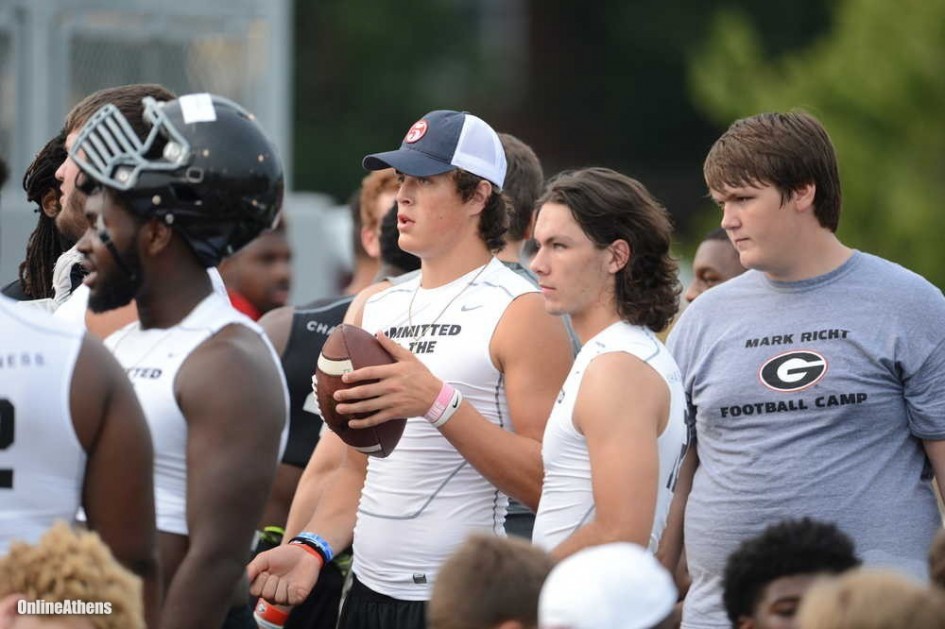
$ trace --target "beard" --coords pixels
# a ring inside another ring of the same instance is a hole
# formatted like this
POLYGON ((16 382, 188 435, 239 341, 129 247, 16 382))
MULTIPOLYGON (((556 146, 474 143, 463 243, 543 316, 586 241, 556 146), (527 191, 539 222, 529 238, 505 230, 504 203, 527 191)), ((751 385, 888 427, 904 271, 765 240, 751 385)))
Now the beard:
POLYGON ((88 306, 91 311, 97 314, 122 307, 130 303, 136 296, 142 285, 142 271, 140 257, 135 249, 130 248, 125 252, 120 254, 122 262, 128 269, 123 268, 117 260, 113 260, 114 264, 113 268, 109 271, 110 277, 104 277, 100 274, 98 285, 90 292, 88 306))

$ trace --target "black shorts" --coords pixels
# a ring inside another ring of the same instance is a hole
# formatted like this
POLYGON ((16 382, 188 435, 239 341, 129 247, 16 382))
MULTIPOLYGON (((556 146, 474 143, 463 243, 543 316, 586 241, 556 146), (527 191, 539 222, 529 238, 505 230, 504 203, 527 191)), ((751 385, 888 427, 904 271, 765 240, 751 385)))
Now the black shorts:
POLYGON ((333 563, 329 563, 320 572, 315 586, 305 601, 292 609, 283 629, 335 629, 337 622, 344 577, 339 568, 333 563))
POLYGON ((406 601, 397 599, 375 592, 363 584, 355 576, 341 613, 339 629, 425 629, 427 601, 406 601))

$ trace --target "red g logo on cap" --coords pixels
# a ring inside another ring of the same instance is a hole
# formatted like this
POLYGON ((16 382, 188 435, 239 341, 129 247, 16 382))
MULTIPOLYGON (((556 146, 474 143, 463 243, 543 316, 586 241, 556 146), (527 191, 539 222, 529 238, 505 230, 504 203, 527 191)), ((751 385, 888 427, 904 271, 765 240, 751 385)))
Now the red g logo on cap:
POLYGON ((408 131, 404 139, 404 143, 414 143, 421 139, 426 133, 428 126, 425 120, 421 119, 412 125, 412 126, 408 131))

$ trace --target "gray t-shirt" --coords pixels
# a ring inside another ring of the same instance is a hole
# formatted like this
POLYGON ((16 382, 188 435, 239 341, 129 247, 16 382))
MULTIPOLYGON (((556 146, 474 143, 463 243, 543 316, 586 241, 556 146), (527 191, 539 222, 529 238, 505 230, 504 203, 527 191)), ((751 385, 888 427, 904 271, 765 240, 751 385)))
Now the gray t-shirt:
POLYGON ((941 291, 914 273, 875 256, 856 251, 845 264, 824 276, 793 283, 774 282, 753 270, 703 294, 684 313, 669 338, 669 346, 682 371, 700 460, 686 512, 685 533, 687 557, 693 583, 686 599, 683 628, 730 627, 721 602, 721 579, 726 559, 739 543, 781 519, 808 516, 834 522, 855 540, 858 554, 867 564, 892 566, 926 579, 926 557, 932 537, 941 524, 930 482, 932 475, 920 440, 945 440, 945 300, 941 291))

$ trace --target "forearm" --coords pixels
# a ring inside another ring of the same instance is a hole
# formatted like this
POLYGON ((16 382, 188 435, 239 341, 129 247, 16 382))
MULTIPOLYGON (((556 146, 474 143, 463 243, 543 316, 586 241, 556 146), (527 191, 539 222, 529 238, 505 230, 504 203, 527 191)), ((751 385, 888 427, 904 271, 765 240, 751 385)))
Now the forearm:
POLYGON ((534 511, 537 507, 541 492, 543 469, 541 457, 541 443, 537 440, 522 436, 504 429, 488 421, 468 402, 464 402, 452 418, 440 428, 443 435, 477 471, 504 493, 515 498, 534 511))
POLYGON ((247 552, 236 552, 231 548, 208 549, 201 551, 192 547, 178 568, 169 586, 163 609, 160 627, 167 629, 199 629, 221 626, 228 611, 234 601, 234 594, 239 580, 244 573, 244 563, 247 552))
POLYGON ((298 520, 289 519, 293 530, 287 529, 285 542, 302 530, 317 534, 329 542, 333 550, 337 552, 351 545, 359 500, 364 481, 364 470, 345 466, 341 466, 319 481, 315 482, 316 491, 319 495, 308 518, 303 517, 305 511, 301 506, 297 511, 293 502, 292 513, 298 515, 298 520), (294 530, 297 521, 302 523, 298 530, 294 530))
POLYGON ((324 431, 303 472, 295 491, 285 529, 284 543, 301 531, 305 530, 315 511, 326 485, 326 480, 340 468, 346 456, 346 445, 335 435, 329 431, 324 431))
POLYGON ((288 515, 283 538, 283 543, 287 543, 289 539, 297 535, 307 527, 314 514, 323 490, 323 478, 308 477, 304 474, 297 487, 288 515))
POLYGON ((692 446, 681 464, 667 518, 666 524, 656 554, 661 563, 671 572, 675 573, 683 552, 684 544, 684 521, 685 511, 695 471, 698 466, 698 460, 694 446, 692 446))

